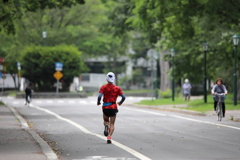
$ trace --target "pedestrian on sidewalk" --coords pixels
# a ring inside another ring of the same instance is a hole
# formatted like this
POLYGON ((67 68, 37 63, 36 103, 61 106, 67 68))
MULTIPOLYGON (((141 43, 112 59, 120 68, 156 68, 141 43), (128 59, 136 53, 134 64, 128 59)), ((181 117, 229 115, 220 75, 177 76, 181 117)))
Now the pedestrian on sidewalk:
POLYGON ((108 83, 107 84, 102 86, 99 91, 99 95, 97 101, 97 105, 100 105, 102 96, 103 96, 103 103, 102 107, 104 124, 104 134, 107 138, 107 143, 111 143, 111 138, 114 131, 114 125, 118 111, 118 106, 120 106, 124 101, 126 97, 124 95, 120 87, 114 85, 115 75, 113 72, 109 72, 107 75, 106 79, 108 83), (121 101, 116 103, 116 101, 118 96, 120 96, 122 97, 121 101))
POLYGON ((185 82, 182 87, 183 91, 183 94, 185 98, 185 101, 189 101, 190 100, 191 92, 191 87, 192 89, 190 82, 189 84, 189 80, 187 79, 185 79, 185 82))

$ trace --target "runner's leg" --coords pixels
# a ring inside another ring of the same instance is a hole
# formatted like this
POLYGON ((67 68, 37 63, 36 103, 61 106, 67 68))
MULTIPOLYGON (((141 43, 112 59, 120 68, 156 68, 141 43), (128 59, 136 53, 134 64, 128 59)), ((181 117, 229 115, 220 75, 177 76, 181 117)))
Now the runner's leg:
POLYGON ((110 119, 110 131, 108 136, 112 136, 112 135, 114 131, 115 126, 114 128, 114 126, 116 118, 116 114, 115 116, 111 116, 110 119))
POLYGON ((109 117, 107 116, 103 113, 104 126, 109 125, 109 117))

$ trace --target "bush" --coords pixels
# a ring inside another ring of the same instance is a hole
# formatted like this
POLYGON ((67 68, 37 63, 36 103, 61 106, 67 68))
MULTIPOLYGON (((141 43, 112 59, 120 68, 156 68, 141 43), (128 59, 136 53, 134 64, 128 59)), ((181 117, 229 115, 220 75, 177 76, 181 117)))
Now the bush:
POLYGON ((24 51, 22 52, 20 61, 22 65, 22 76, 26 78, 35 85, 35 89, 40 90, 47 90, 51 91, 55 90, 54 84, 56 83, 56 79, 52 76, 55 72, 55 62, 63 62, 63 71, 60 71, 64 74, 60 81, 64 82, 63 88, 68 88, 73 79, 74 76, 79 76, 82 71, 86 70, 86 66, 85 66, 83 58, 81 56, 81 52, 75 46, 71 46, 61 45, 62 46, 46 47, 36 46, 32 46, 26 47, 24 51))
POLYGON ((170 89, 167 89, 167 90, 163 92, 164 91, 160 91, 160 94, 161 98, 171 98, 172 94, 170 89))

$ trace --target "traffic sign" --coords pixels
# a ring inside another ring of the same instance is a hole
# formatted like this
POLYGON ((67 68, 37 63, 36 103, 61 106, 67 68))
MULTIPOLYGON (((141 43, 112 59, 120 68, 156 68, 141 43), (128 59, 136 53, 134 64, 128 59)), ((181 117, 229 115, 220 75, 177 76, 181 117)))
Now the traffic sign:
POLYGON ((60 62, 56 62, 55 65, 55 70, 58 71, 62 71, 63 65, 64 64, 60 62))
POLYGON ((17 63, 18 70, 21 70, 21 64, 22 63, 18 62, 17 63))
POLYGON ((53 76, 58 80, 60 80, 63 76, 63 75, 60 71, 56 71, 53 76))

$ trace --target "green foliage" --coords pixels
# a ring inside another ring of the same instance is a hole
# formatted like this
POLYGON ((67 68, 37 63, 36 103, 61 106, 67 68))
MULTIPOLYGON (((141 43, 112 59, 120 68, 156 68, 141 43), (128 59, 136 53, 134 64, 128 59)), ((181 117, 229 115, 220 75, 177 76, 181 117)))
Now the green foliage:
POLYGON ((172 94, 172 91, 169 89, 165 90, 167 91, 158 91, 161 93, 159 93, 161 98, 171 98, 172 94))
MULTIPOLYGON (((206 103, 204 103, 203 99, 200 99, 190 100, 190 102, 185 102, 184 98, 176 97, 174 103, 170 98, 151 100, 143 100, 139 103, 137 104, 144 105, 153 105, 158 106, 170 105, 174 106, 176 104, 187 104, 185 105, 189 107, 181 107, 178 109, 184 109, 196 111, 204 113, 205 112, 209 111, 213 111, 213 100, 212 95, 208 95, 208 102, 206 103)), ((225 102, 226 108, 226 110, 239 110, 240 105, 236 105, 238 106, 233 105, 233 99, 232 101, 233 96, 230 94, 231 95, 227 95, 225 102)))
POLYGON ((86 68, 81 57, 81 52, 79 52, 77 48, 72 46, 61 45, 63 46, 47 47, 31 46, 25 48, 21 56, 20 61, 22 65, 22 76, 26 78, 36 86, 38 90, 54 90, 54 84, 57 80, 52 76, 55 72, 55 62, 63 62, 63 70, 62 72, 64 76, 61 80, 66 85, 65 88, 68 88, 73 79, 74 76, 79 76, 81 72, 86 71, 86 68))
POLYGON ((238 26, 240 22, 240 19, 235 15, 238 15, 238 5, 240 5, 240 1, 232 1, 226 4, 224 0, 215 1, 201 0, 196 1, 184 0, 169 1, 167 0, 156 1, 142 0, 131 0, 129 11, 131 12, 128 17, 125 24, 129 25, 140 32, 148 35, 148 41, 154 44, 160 44, 160 52, 163 51, 170 50, 170 48, 175 48, 177 52, 175 59, 175 69, 176 69, 174 77, 177 79, 184 77, 188 78, 194 83, 202 83, 203 79, 204 55, 203 57, 202 43, 206 41, 209 45, 209 50, 207 54, 207 76, 210 80, 219 77, 225 78, 227 83, 232 83, 232 79, 228 78, 233 74, 233 50, 232 37, 234 33, 240 31, 238 26), (228 72, 222 72, 223 70, 228 72))
MULTIPOLYGON (((191 100, 188 105, 190 107, 184 108, 182 109, 185 109, 192 110, 201 112, 212 111, 213 109, 213 102, 214 104, 213 100, 212 95, 208 95, 208 101, 206 104, 202 99, 196 100, 191 100)), ((240 105, 235 106, 234 104, 233 106, 233 96, 232 94, 228 94, 226 97, 225 101, 226 109, 227 110, 239 110, 240 106, 240 105)), ((238 103, 239 104, 240 100, 238 103)))
POLYGON ((83 0, 61 0, 61 2, 57 0, 10 0, 4 0, 0 2, 0 31, 3 30, 7 32, 8 34, 11 33, 15 33, 16 29, 15 26, 15 22, 17 19, 21 19, 25 12, 34 12, 40 9, 42 10, 48 8, 57 8, 70 7, 73 5, 79 4, 83 4, 86 2, 83 0))
POLYGON ((173 105, 170 107, 172 107, 176 104, 186 104, 185 100, 182 98, 177 98, 176 96, 174 103, 171 98, 158 99, 152 100, 143 100, 139 103, 136 104, 144 105, 148 105, 152 106, 151 105, 155 106, 162 105, 173 105))

